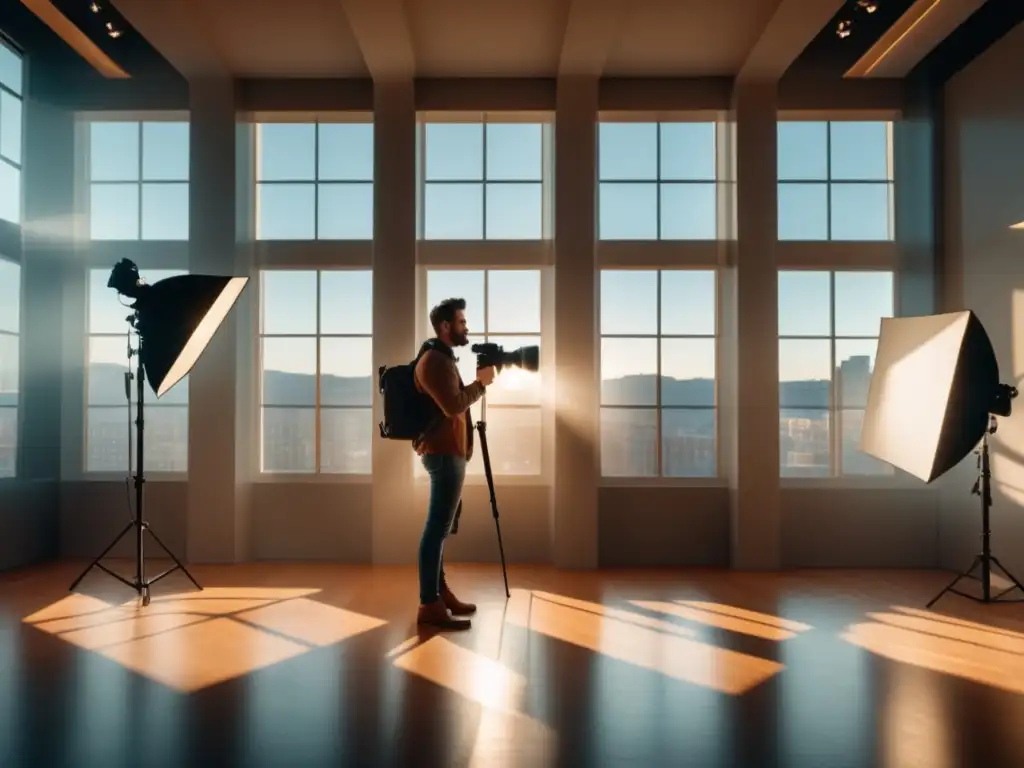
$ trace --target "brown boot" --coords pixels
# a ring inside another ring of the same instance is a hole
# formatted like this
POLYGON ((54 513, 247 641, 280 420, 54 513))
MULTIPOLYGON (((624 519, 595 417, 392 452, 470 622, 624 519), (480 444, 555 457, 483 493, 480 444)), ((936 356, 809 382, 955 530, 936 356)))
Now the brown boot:
POLYGON ((477 606, 472 603, 465 603, 459 600, 451 590, 445 581, 442 581, 440 591, 441 597, 445 605, 453 616, 466 616, 474 614, 477 610, 477 606))
POLYGON ((417 620, 418 624, 430 626, 445 630, 464 630, 472 627, 469 619, 455 618, 447 608, 443 600, 439 598, 436 602, 419 605, 417 620))

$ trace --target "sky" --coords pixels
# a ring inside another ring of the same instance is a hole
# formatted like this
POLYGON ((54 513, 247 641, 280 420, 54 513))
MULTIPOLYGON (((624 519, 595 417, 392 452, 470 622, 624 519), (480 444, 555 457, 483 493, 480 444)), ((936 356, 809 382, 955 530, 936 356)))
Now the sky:
MULTIPOLYGON (((538 124, 427 124, 422 152, 424 237, 428 239, 540 239, 549 234, 543 204, 545 126, 538 124)), ((599 131, 599 236, 605 239, 659 239, 673 239, 716 239, 715 125, 711 123, 601 123, 599 131)), ((373 137, 370 123, 268 124, 260 126, 257 160, 259 238, 269 239, 371 239, 373 222, 373 137)), ((779 237, 784 240, 891 240, 891 128, 889 123, 779 123, 779 237)), ((662 375, 678 378, 715 377, 715 274, 711 271, 662 271, 643 271, 605 270, 600 281, 603 378, 657 372, 660 331, 662 375), (613 335, 652 336, 621 340, 613 335)), ((187 239, 188 230, 188 124, 182 123, 93 123, 91 132, 92 230, 95 239, 187 239)), ((893 313, 892 273, 785 272, 780 275, 780 380, 829 379, 832 366, 853 355, 873 355, 880 319, 893 313)), ((429 270, 426 308, 451 295, 467 298, 470 333, 511 346, 535 342, 540 328, 540 271, 478 270, 429 270)), ((344 376, 372 376, 370 351, 372 276, 369 271, 322 273, 320 332, 358 336, 323 341, 321 371, 344 376)), ((315 334, 317 327, 317 273, 277 273, 264 276, 264 334, 315 334)), ((314 340, 268 339, 263 350, 268 368, 312 373, 317 355, 314 340)), ((90 293, 123 325, 115 292, 105 287, 105 272, 90 293)), ((123 358, 123 343, 116 340, 94 343, 97 356, 123 358)))

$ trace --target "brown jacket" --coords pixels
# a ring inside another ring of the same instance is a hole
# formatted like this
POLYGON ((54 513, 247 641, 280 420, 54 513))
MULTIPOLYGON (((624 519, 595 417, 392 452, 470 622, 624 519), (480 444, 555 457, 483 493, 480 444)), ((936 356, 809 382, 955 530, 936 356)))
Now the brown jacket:
POLYGON ((416 451, 420 454, 442 454, 462 456, 468 461, 473 456, 473 428, 470 407, 484 395, 484 386, 477 381, 464 385, 453 356, 435 349, 426 351, 420 358, 415 369, 414 378, 417 388, 431 397, 445 415, 443 421, 430 430, 416 451))

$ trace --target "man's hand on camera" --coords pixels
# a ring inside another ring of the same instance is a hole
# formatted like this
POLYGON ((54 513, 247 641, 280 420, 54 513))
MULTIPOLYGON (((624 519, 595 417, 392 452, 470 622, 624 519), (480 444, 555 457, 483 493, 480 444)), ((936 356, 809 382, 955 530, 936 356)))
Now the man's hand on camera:
POLYGON ((487 366, 482 368, 477 369, 476 380, 486 387, 493 383, 496 373, 494 366, 487 366))

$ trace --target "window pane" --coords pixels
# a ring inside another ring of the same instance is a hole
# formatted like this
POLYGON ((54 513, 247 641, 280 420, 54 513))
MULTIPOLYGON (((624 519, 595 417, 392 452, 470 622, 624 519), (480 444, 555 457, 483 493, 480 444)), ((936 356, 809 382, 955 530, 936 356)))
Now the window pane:
POLYGON ((259 125, 257 137, 258 145, 256 177, 258 181, 311 181, 315 180, 316 128, 314 124, 268 123, 259 125))
POLYGON ((609 123, 599 124, 599 177, 600 181, 623 180, 656 180, 658 172, 658 127, 656 123, 609 123))
POLYGON ((692 339, 666 338, 661 340, 661 403, 666 406, 704 406, 713 407, 715 403, 716 339, 692 339))
POLYGON ((831 203, 831 239, 842 241, 884 241, 892 239, 891 214, 891 187, 887 184, 860 183, 858 184, 834 184, 830 185, 831 203))
POLYGON ((605 240, 655 240, 658 236, 658 188, 656 183, 601 183, 599 191, 599 238, 605 240))
POLYGON ((92 122, 90 126, 90 181, 138 181, 140 176, 139 158, 140 152, 140 127, 138 122, 92 122))
POLYGON ((313 271, 274 270, 261 272, 261 334, 282 334, 311 335, 317 332, 317 273, 313 271))
POLYGON ((785 477, 828 477, 830 473, 830 419, 828 410, 802 409, 785 409, 780 412, 780 476, 785 477))
POLYGON ((892 179, 889 151, 889 124, 885 122, 876 122, 845 121, 831 123, 830 150, 831 156, 830 179, 835 180, 863 180, 886 181, 892 179))
POLYGON ((894 273, 885 271, 850 271, 835 273, 835 332, 837 336, 867 336, 876 337, 880 335, 881 319, 894 316, 894 273))
POLYGON ((868 475, 881 476, 894 475, 895 471, 892 466, 858 450, 864 418, 864 411, 860 409, 846 409, 841 412, 840 422, 841 436, 841 472, 845 475, 868 475))
MULTIPOLYGON (((488 448, 493 475, 540 475, 542 470, 543 444, 542 411, 538 408, 504 408, 488 406, 486 423, 488 448)), ((472 463, 479 464, 482 472, 482 452, 478 433, 474 437, 476 444, 472 463)))
MULTIPOLYGON (((121 336, 120 343, 130 328, 126 318, 134 312, 129 305, 132 300, 119 294, 115 289, 106 286, 110 273, 110 269, 90 269, 89 274, 88 301, 88 334, 117 334, 121 336)), ((140 278, 150 285, 173 276, 187 274, 186 270, 150 270, 142 269, 139 274, 140 278)))
POLYGON ((147 181, 188 181, 190 167, 190 125, 186 122, 144 122, 142 126, 143 157, 142 178, 147 181))
POLYGON ((320 333, 325 334, 372 334, 373 274, 371 270, 328 270, 320 273, 320 333))
POLYGON ((502 184, 488 184, 486 190, 486 240, 543 240, 543 227, 542 188, 540 183, 504 183, 502 184))
POLYGON ((491 270, 487 272, 488 298, 488 314, 486 330, 490 333, 503 333, 524 334, 541 333, 541 271, 536 269, 529 270, 491 270))
POLYGON ((20 224, 21 202, 21 171, 0 159, 0 219, 20 224))
MULTIPOLYGON (((87 405, 94 406, 104 405, 109 406, 127 405, 124 376, 128 370, 127 343, 125 338, 111 337, 90 337, 88 341, 87 364, 87 405)), ((135 401, 135 381, 131 381, 131 398, 135 401)))
POLYGON ((858 407, 866 407, 869 387, 874 365, 878 342, 874 339, 854 340, 839 339, 835 342, 837 406, 841 408, 858 407))
POLYGON ((601 408, 601 461, 602 475, 608 477, 657 477, 657 409, 601 408))
POLYGON ((483 181, 483 125, 478 123, 430 123, 425 126, 426 159, 425 168, 425 177, 427 181, 483 181))
POLYGON ((326 473, 367 474, 371 473, 372 440, 373 432, 373 413, 371 408, 325 408, 320 410, 321 426, 321 440, 320 471, 326 473))
POLYGON ((778 188, 778 240, 783 241, 823 241, 828 239, 829 214, 828 209, 828 184, 813 184, 779 183, 778 188))
MULTIPOLYGON (((86 472, 121 472, 129 470, 128 431, 132 430, 133 454, 138 449, 135 443, 134 408, 130 416, 127 407, 89 407, 87 414, 86 472)), ((145 471, 150 472, 188 472, 188 408, 181 406, 154 406, 145 408, 145 471)))
POLYGON ((794 270, 779 272, 778 285, 778 299, 779 313, 778 332, 779 336, 831 336, 831 278, 829 272, 794 270))
POLYGON ((542 126, 538 124, 514 123, 512 124, 487 124, 486 129, 486 175, 488 180, 542 181, 542 126))
POLYGON ((662 475, 668 477, 713 477, 717 475, 716 413, 714 408, 700 409, 670 409, 662 410, 662 475))
POLYGON ((92 240, 139 240, 139 184, 92 184, 90 192, 90 235, 92 240))
POLYGON ((358 337, 354 338, 324 338, 320 340, 321 392, 321 404, 325 406, 368 406, 372 404, 374 388, 373 383, 372 341, 370 337, 358 337))
POLYGON ((777 128, 777 159, 779 180, 816 180, 824 181, 828 179, 828 124, 824 122, 780 121, 777 128))
POLYGON ((0 330, 18 334, 20 328, 20 307, 21 275, 20 264, 0 258, 0 330))
POLYGON ((372 184, 342 183, 344 184, 319 184, 318 196, 317 238, 323 240, 373 240, 374 193, 372 184))
POLYGON ((658 340, 653 338, 602 338, 601 343, 601 376, 602 380, 601 405, 656 405, 656 383, 658 360, 658 340))
POLYGON ((667 335, 715 335, 717 326, 716 297, 717 290, 715 270, 663 270, 661 274, 661 333, 667 335))
POLYGON ((483 189, 481 184, 427 184, 425 191, 424 218, 424 238, 439 240, 483 240, 483 189))
POLYGON ((278 472, 302 472, 311 473, 315 471, 315 428, 316 410, 312 408, 265 408, 261 408, 262 422, 261 461, 261 471, 269 473, 278 472))
MULTIPOLYGON (((465 314, 472 342, 483 339, 484 334, 487 329, 485 323, 484 270, 429 270, 427 274, 427 312, 448 298, 464 298, 467 304, 465 314)), ((433 331, 427 318, 425 324, 428 333, 433 335, 433 331)))
POLYGON ((20 344, 18 336, 4 334, 0 334, 0 406, 9 406, 18 404, 20 383, 20 344))
POLYGON ((0 477, 14 477, 16 472, 18 408, 12 407, 0 407, 0 477))
POLYGON ((358 181, 373 182, 374 176, 373 131, 374 127, 372 123, 319 124, 318 171, 318 180, 323 181, 358 181))
POLYGON ((601 320, 600 333, 606 335, 654 335, 658 333, 658 315, 657 308, 658 276, 655 270, 602 270, 600 302, 601 320))
POLYGON ((663 184, 660 189, 661 195, 661 240, 715 240, 717 236, 717 210, 716 189, 714 184, 663 184))
POLYGON ((316 361, 317 347, 315 338, 277 338, 269 337, 261 340, 262 386, 262 405, 314 406, 316 402, 316 361))
POLYGON ((784 339, 779 342, 779 365, 780 403, 781 407, 816 408, 828 408, 830 403, 831 365, 831 344, 830 340, 784 339))
POLYGON ((155 184, 142 184, 142 240, 184 241, 189 239, 190 231, 189 206, 189 185, 185 183, 155 184))
MULTIPOLYGON (((531 373, 516 367, 508 367, 502 369, 491 386, 487 390, 485 401, 489 414, 491 405, 540 405, 543 391, 543 371, 531 373)), ((487 340, 503 347, 507 353, 525 346, 540 346, 541 340, 539 336, 488 336, 487 340)))
POLYGON ((0 41, 0 83, 20 95, 22 94, 23 82, 23 69, 21 57, 0 41))
POLYGON ((316 192, 314 184, 258 184, 257 189, 257 240, 315 240, 316 224, 316 192))
POLYGON ((21 100, 3 91, 0 95, 0 154, 20 165, 22 160, 22 104, 21 100))
POLYGON ((660 157, 660 179, 665 180, 716 180, 716 157, 715 122, 685 122, 683 123, 664 123, 660 125, 661 136, 660 157))

